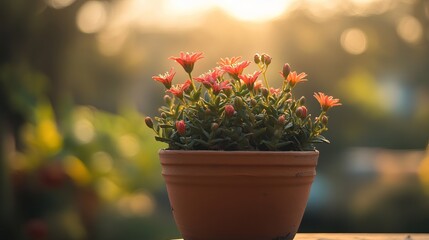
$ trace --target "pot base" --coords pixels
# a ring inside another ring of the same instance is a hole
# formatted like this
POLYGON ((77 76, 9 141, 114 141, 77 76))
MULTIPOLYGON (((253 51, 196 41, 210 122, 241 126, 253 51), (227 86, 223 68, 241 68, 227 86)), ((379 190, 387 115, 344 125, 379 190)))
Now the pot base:
POLYGON ((176 223, 185 240, 278 240, 293 239, 299 227, 307 202, 311 185, 315 175, 315 167, 317 163, 318 152, 228 152, 206 151, 160 151, 160 157, 169 197, 176 223))

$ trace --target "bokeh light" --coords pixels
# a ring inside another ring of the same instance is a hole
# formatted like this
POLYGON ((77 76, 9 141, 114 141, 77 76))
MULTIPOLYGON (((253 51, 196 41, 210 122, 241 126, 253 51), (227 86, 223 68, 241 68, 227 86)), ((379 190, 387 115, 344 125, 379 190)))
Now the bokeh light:
POLYGON ((86 185, 90 183, 91 179, 91 175, 84 163, 78 158, 74 156, 69 156, 64 159, 64 168, 66 172, 74 181, 75 182, 80 185, 86 185))
POLYGON ((99 152, 94 153, 91 159, 91 164, 93 169, 98 172, 103 173, 107 173, 111 171, 113 166, 113 160, 111 156, 107 153, 103 151, 99 151, 99 152))
POLYGON ((123 196, 118 200, 117 205, 118 209, 122 215, 127 216, 147 216, 151 215, 154 211, 156 205, 154 200, 153 197, 151 197, 149 193, 145 192, 139 192, 137 193, 123 196))
POLYGON ((77 14, 76 23, 80 31, 87 33, 93 33, 97 32, 104 27, 107 19, 107 6, 105 2, 97 1, 86 1, 80 8, 77 14))
POLYGON ((82 143, 88 143, 92 141, 95 136, 95 132, 93 124, 88 120, 84 118, 80 118, 78 119, 77 119, 74 125, 74 135, 76 139, 82 143))
POLYGON ((47 5, 48 5, 53 8, 58 9, 64 8, 70 6, 73 2, 74 4, 75 0, 46 0, 47 5))
POLYGON ((341 45, 344 49, 346 51, 351 54, 356 55, 362 54, 362 53, 366 51, 367 47, 367 38, 365 33, 361 30, 357 28, 352 28, 344 31, 341 35, 340 41, 341 45))
POLYGON ((397 26, 397 32, 402 39, 407 42, 413 44, 418 43, 421 41, 423 34, 423 29, 421 24, 418 19, 412 16, 404 16, 399 22, 397 26))
POLYGON ((138 153, 139 149, 139 143, 136 137, 130 134, 128 134, 126 135, 120 136, 118 139, 118 147, 123 156, 128 157, 132 157, 136 155, 138 153))

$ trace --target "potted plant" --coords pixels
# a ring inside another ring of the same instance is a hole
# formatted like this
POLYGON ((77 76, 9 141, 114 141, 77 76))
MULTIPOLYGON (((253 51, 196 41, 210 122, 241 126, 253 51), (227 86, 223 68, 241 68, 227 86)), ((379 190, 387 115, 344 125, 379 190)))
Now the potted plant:
POLYGON ((314 143, 329 142, 320 134, 327 130, 328 117, 327 112, 330 108, 340 105, 339 100, 320 92, 313 95, 321 105, 321 113, 315 119, 309 114, 305 105, 305 98, 294 96, 293 89, 300 83, 306 81, 306 74, 292 71, 289 64, 285 64, 280 74, 282 87, 278 88, 271 88, 265 74, 273 59, 267 54, 255 54, 254 61, 260 70, 250 74, 243 74, 244 69, 250 65, 251 61, 241 61, 240 57, 225 58, 220 60, 215 68, 197 77, 192 75, 195 62, 202 58, 202 53, 187 53, 181 52, 179 57, 170 57, 184 68, 189 78, 183 83, 172 86, 172 81, 176 73, 172 67, 169 72, 152 77, 156 81, 161 82, 166 88, 165 105, 160 108, 160 116, 155 117, 155 123, 149 116, 145 120, 147 126, 153 129, 157 140, 168 144, 168 148, 159 152, 163 176, 165 180, 173 214, 177 225, 185 240, 254 240, 293 239, 297 231, 303 215, 312 182, 316 173, 315 169, 319 153, 314 147, 314 143))

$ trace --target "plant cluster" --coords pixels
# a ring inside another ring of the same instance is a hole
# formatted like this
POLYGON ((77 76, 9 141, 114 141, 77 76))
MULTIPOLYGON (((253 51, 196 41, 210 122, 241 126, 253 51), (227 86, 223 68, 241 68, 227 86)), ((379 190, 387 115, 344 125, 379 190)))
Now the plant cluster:
POLYGON ((160 116, 154 118, 156 123, 148 116, 145 120, 147 126, 153 129, 156 134, 156 140, 167 143, 170 150, 197 150, 296 151, 315 150, 314 143, 329 142, 321 133, 327 130, 328 119, 327 112, 330 108, 340 105, 339 100, 320 92, 314 94, 321 107, 321 113, 314 118, 309 114, 305 104, 305 97, 294 96, 293 91, 297 84, 306 81, 306 74, 292 71, 289 64, 284 64, 281 72, 282 84, 281 88, 270 88, 266 75, 267 70, 271 63, 272 59, 268 54, 254 54, 254 62, 260 70, 250 74, 243 74, 244 69, 250 65, 251 61, 241 61, 241 57, 221 58, 217 67, 195 78, 192 74, 195 62, 204 57, 200 52, 195 53, 181 52, 179 57, 169 57, 184 68, 189 78, 183 84, 171 85, 176 73, 173 68, 164 74, 157 75, 152 78, 163 84, 167 94, 163 97, 166 105, 159 108, 160 116), (261 76, 263 80, 257 80, 261 76))

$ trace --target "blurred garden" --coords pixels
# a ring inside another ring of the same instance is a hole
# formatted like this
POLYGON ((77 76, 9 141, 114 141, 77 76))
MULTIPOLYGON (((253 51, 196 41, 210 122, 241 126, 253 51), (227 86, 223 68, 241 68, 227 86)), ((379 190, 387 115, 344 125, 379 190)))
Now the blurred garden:
MULTIPOLYGON (((269 76, 271 86, 282 84, 278 73, 287 61, 297 72, 307 72, 309 81, 296 88, 298 94, 306 96, 310 110, 317 112, 319 103, 311 97, 316 89, 340 98, 343 106, 332 112, 327 137, 333 143, 319 146, 320 156, 317 175, 300 230, 304 232, 429 232, 429 97, 429 0, 274 0, 257 1, 213 0, 200 1, 192 0, 5 0, 0 2, 0 239, 133 239, 162 240, 180 237, 172 217, 158 159, 158 149, 167 146, 155 141, 153 132, 144 125, 144 116, 156 114, 164 93, 163 87, 152 80, 152 76, 180 66, 167 58, 182 51, 202 51, 205 57, 195 66, 195 73, 200 74, 223 57, 241 56, 251 61, 255 52, 271 54, 272 60, 269 76)), ((177 71, 176 79, 186 79, 184 71, 177 71)), ((247 71, 252 72, 258 67, 251 65, 247 71)))

